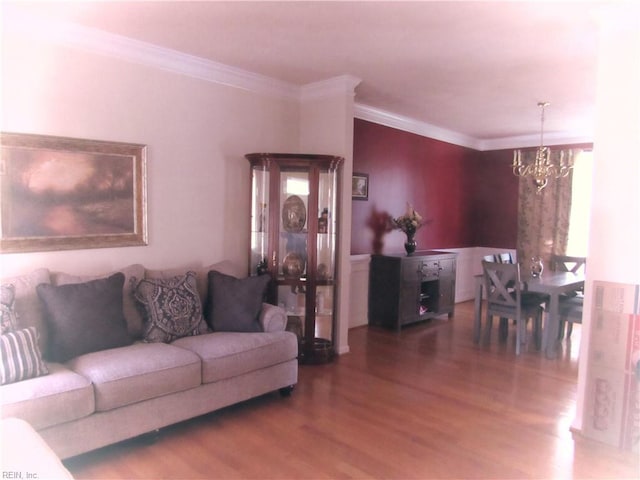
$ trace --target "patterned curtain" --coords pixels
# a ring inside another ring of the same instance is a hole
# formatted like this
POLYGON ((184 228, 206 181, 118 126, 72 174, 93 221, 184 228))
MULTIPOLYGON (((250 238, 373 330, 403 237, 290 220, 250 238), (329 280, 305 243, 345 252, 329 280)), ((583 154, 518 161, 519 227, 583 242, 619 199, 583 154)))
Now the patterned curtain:
MULTIPOLYGON (((532 257, 542 257, 544 269, 550 269, 550 259, 553 254, 562 255, 566 253, 568 239, 572 192, 572 170, 569 175, 560 179, 549 178, 546 186, 538 195, 532 177, 520 177, 519 184, 518 227, 517 246, 517 256, 524 276, 530 271, 532 257)), ((528 152, 522 156, 525 162, 533 161, 531 155, 535 156, 535 152, 528 152)), ((578 152, 574 151, 574 159, 578 152)))

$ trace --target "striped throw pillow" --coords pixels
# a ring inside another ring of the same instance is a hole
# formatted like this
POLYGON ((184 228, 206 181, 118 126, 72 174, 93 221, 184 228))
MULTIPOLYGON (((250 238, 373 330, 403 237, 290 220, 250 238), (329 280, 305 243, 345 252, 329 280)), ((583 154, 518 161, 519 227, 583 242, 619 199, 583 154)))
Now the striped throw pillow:
POLYGON ((0 384, 7 384, 47 374, 49 373, 45 363, 42 360, 41 353, 38 344, 37 333, 35 327, 29 327, 23 329, 10 332, 0 335, 0 384))

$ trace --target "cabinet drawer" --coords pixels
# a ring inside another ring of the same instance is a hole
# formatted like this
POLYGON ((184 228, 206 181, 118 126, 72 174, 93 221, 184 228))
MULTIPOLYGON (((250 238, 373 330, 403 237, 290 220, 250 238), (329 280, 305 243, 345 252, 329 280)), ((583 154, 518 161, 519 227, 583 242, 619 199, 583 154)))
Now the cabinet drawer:
POLYGON ((437 279, 441 270, 439 261, 419 259, 415 261, 407 262, 403 265, 403 281, 416 282, 432 279, 437 279))
POLYGON ((439 261, 439 265, 441 274, 447 274, 452 275, 450 274, 455 274, 456 266, 456 264, 455 259, 444 259, 439 261))
POLYGON ((403 262, 402 267, 402 280, 406 282, 417 282, 421 280, 421 274, 423 262, 422 259, 417 259, 415 260, 407 261, 403 262))
POLYGON ((440 270, 441 270, 440 265, 440 261, 436 260, 427 260, 429 261, 424 261, 421 270, 423 279, 438 278, 440 270))

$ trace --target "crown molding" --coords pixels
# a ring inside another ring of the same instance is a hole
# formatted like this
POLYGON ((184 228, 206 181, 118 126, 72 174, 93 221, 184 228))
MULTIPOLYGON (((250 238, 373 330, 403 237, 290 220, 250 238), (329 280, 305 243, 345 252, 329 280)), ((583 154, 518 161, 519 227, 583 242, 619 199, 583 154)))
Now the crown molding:
POLYGON ((355 95, 355 88, 362 80, 350 75, 344 75, 300 86, 234 67, 127 37, 68 22, 54 22, 31 15, 12 12, 20 20, 11 22, 12 30, 65 46, 175 73, 210 82, 263 94, 305 101, 340 94, 355 95))
POLYGON ((300 98, 300 87, 283 81, 177 51, 126 37, 68 22, 54 22, 45 18, 25 14, 14 10, 11 14, 12 21, 6 23, 11 31, 61 45, 102 55, 191 77, 210 82, 268 95, 296 99, 300 98))
POLYGON ((479 141, 472 137, 453 131, 445 129, 407 117, 399 115, 373 107, 364 104, 356 103, 355 108, 355 117, 390 127, 449 143, 478 150, 479 148, 479 141))
MULTIPOLYGON (((445 129, 423 122, 369 106, 357 103, 355 107, 355 117, 372 122, 430 138, 481 151, 534 147, 539 146, 540 134, 536 134, 490 139, 480 139, 472 137, 453 131, 445 129)), ((545 134, 545 145, 566 145, 588 143, 593 143, 593 135, 587 134, 575 134, 563 132, 545 134)))
MULTIPOLYGON (((477 149, 481 151, 517 148, 539 147, 540 143, 540 134, 526 135, 484 140, 479 140, 477 149)), ((562 145, 568 145, 589 143, 593 143, 593 135, 586 134, 578 135, 565 132, 558 133, 545 133, 545 146, 562 145)))
MULTIPOLYGON (((5 31, 69 47, 183 75, 218 84, 262 94, 306 102, 315 99, 338 95, 355 95, 355 89, 362 81, 353 75, 344 75, 300 86, 174 50, 73 23, 56 21, 23 12, 15 8, 4 6, 4 16, 12 19, 4 23, 5 31)), ((426 137, 481 151, 538 146, 538 135, 532 135, 483 140, 360 103, 355 103, 354 117, 426 137)), ((547 144, 593 143, 593 135, 546 135, 547 144)))
POLYGON ((315 99, 338 95, 346 95, 355 96, 355 89, 362 80, 352 75, 341 75, 343 76, 334 77, 324 80, 304 85, 300 89, 300 100, 304 102, 315 99))

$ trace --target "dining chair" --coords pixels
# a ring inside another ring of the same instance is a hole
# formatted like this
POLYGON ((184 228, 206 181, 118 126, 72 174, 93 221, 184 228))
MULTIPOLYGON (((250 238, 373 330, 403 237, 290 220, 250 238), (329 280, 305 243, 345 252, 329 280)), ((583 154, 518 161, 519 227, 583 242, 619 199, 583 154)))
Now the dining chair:
POLYGON ((512 256, 510 252, 504 252, 499 254, 498 255, 498 259, 497 261, 501 263, 514 264, 512 256))
MULTIPOLYGON (((572 333, 574 323, 582 324, 583 304, 583 291, 578 291, 560 297, 559 306, 559 320, 560 324, 559 333, 559 339, 563 338, 565 334, 565 325, 566 327, 566 337, 568 341, 572 333)), ((551 260, 552 268, 556 271, 576 273, 585 273, 586 269, 586 257, 559 255, 552 255, 551 260)))
POLYGON ((551 260, 551 265, 553 270, 556 271, 576 273, 584 273, 586 269, 586 257, 573 256, 561 255, 552 255, 551 260))
POLYGON ((526 343, 527 322, 528 318, 533 318, 533 328, 536 347, 540 349, 541 337, 542 307, 537 298, 523 295, 519 264, 489 262, 483 260, 482 264, 486 295, 486 319, 487 328, 484 339, 489 340, 494 314, 502 319, 514 319, 516 324, 516 355, 520 355, 521 345, 526 343))
MULTIPOLYGON (((489 262, 506 263, 513 263, 512 255, 508 252, 501 252, 503 253, 498 253, 486 255, 483 258, 484 260, 489 262)), ((500 318, 499 329, 499 336, 500 340, 506 339, 508 335, 508 318, 500 318)))
POLYGON ((566 326, 566 337, 568 341, 571 337, 574 323, 582 324, 583 306, 583 296, 576 296, 572 297, 561 298, 558 307, 558 311, 560 326, 559 333, 559 337, 561 340, 564 336, 565 324, 566 326))
MULTIPOLYGON (((513 264, 514 260, 512 254, 509 252, 502 252, 490 255, 486 255, 482 258, 487 261, 500 263, 513 264)), ((500 338, 503 341, 508 335, 508 318, 501 318, 499 326, 500 338)), ((523 297, 526 296, 534 297, 542 304, 548 300, 548 296, 535 293, 522 292, 523 297)), ((510 284, 509 286, 510 290, 512 287, 510 284)), ((513 320, 514 324, 515 320, 513 320)))
POLYGON ((486 255, 482 259, 489 262, 506 263, 510 263, 508 264, 514 263, 513 258, 510 252, 504 252, 500 253, 486 255))

